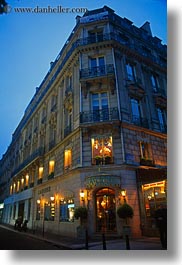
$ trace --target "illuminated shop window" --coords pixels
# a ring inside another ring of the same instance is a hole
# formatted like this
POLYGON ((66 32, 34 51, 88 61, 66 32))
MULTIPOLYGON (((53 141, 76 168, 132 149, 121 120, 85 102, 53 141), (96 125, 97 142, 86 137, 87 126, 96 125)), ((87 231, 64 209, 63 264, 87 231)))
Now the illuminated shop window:
POLYGON ((44 208, 44 220, 47 221, 54 221, 55 213, 55 203, 54 201, 50 201, 50 202, 45 203, 44 208))
POLYGON ((40 220, 40 215, 41 211, 40 200, 37 200, 37 204, 36 213, 36 220, 40 220))
POLYGON ((72 199, 62 199, 60 202, 60 222, 73 222, 74 220, 74 200, 72 199))
POLYGON ((70 149, 66 150, 65 149, 64 158, 64 169, 66 170, 71 168, 72 162, 72 150, 70 149))
POLYGON ((91 139, 92 149, 92 163, 97 165, 102 164, 109 164, 113 162, 113 158, 112 141, 112 137, 110 136, 108 137, 96 137, 91 139))
POLYGON ((54 160, 50 160, 49 163, 49 174, 54 173, 55 163, 55 161, 54 160))
POLYGON ((146 215, 148 217, 154 217, 155 213, 155 210, 159 208, 161 205, 166 206, 167 202, 167 192, 166 181, 162 181, 160 182, 152 183, 143 185, 142 187, 144 200, 146 215))

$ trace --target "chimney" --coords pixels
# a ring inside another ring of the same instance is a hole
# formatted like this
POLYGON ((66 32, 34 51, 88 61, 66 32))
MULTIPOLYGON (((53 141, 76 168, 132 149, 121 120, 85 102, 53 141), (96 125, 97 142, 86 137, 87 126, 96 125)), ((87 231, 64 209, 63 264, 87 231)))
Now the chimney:
POLYGON ((144 30, 148 33, 148 35, 152 37, 152 34, 150 24, 147 20, 140 28, 144 30))
POLYGON ((79 23, 81 16, 77 15, 76 18, 76 24, 79 23))

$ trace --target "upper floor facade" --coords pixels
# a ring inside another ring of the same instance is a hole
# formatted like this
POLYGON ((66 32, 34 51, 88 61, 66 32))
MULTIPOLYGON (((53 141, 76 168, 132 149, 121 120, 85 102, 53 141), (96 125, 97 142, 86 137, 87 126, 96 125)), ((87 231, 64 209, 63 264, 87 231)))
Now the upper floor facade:
MULTIPOLYGON (((47 175, 46 180, 52 179, 57 162, 60 161, 57 174, 63 174, 69 169, 88 165, 83 154, 84 150, 82 143, 84 134, 88 127, 93 132, 97 128, 107 127, 107 145, 112 153, 117 140, 113 140, 118 133, 113 133, 112 126, 130 126, 135 130, 144 130, 150 134, 158 135, 160 139, 166 139, 167 119, 167 88, 166 65, 166 46, 157 38, 152 36, 148 21, 140 28, 135 27, 132 22, 115 14, 113 10, 107 7, 86 12, 83 17, 77 17, 76 25, 55 61, 52 63, 48 72, 25 111, 24 115, 13 135, 11 144, 0 162, 2 164, 1 175, 10 186, 11 192, 18 191, 33 185, 42 183, 43 175, 47 175), (12 179, 16 180, 13 184, 12 179)), ((91 133, 89 137, 91 158, 90 166, 96 164, 94 153, 94 146, 97 140, 101 141, 100 145, 104 147, 104 138, 98 137, 91 133)), ((137 144, 139 152, 144 148, 137 144)), ((114 161, 113 154, 109 163, 114 161)))

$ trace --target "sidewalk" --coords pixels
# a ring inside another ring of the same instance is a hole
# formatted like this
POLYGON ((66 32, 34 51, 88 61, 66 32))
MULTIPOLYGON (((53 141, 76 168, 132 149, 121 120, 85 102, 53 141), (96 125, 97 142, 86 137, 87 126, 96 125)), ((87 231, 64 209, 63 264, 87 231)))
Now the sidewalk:
MULTIPOLYGON (((39 234, 34 234, 30 232, 20 232, 16 230, 14 230, 13 226, 2 224, 0 224, 0 226, 6 229, 8 229, 18 233, 23 233, 27 236, 33 237, 38 239, 41 240, 46 241, 58 246, 63 246, 71 250, 84 250, 86 249, 85 242, 83 239, 69 238, 71 237, 49 234, 49 235, 45 233, 45 235, 43 236, 39 234)), ((135 239, 130 239, 129 243, 130 247, 130 250, 163 250, 161 246, 159 238, 155 237, 143 237, 135 239)), ((118 237, 113 239, 107 238, 106 234, 105 239, 106 250, 126 250, 126 244, 125 239, 118 238, 118 237)), ((88 250, 103 250, 103 243, 101 235, 100 237, 91 239, 88 240, 88 250)))

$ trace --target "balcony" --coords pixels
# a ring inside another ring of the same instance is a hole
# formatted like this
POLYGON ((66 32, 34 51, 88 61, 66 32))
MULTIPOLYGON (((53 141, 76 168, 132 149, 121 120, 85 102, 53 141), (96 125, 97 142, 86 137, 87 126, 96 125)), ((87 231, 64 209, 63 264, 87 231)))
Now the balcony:
POLYGON ((43 155, 45 151, 43 147, 38 148, 36 151, 35 151, 22 162, 12 173, 12 176, 15 175, 30 163, 34 160, 43 155))
POLYGON ((144 158, 140 158, 140 165, 146 166, 150 166, 155 167, 155 161, 151 159, 144 158))
POLYGON ((163 133, 167 133, 167 125, 165 124, 160 123, 160 131, 163 133))
POLYGON ((41 178, 37 180, 37 185, 42 184, 42 178, 41 178))
POLYGON ((117 108, 111 108, 109 109, 104 109, 96 111, 94 111, 84 112, 80 113, 80 123, 91 123, 104 122, 117 120, 119 119, 118 110, 117 108))
POLYGON ((85 79, 99 77, 103 76, 110 75, 114 74, 114 68, 113 64, 109 64, 101 66, 100 66, 89 68, 81 69, 80 72, 80 77, 81 79, 85 79))
POLYGON ((53 172, 49 174, 47 178, 49 179, 47 180, 50 180, 54 178, 54 172, 53 172))
POLYGON ((132 114, 132 118, 131 122, 135 125, 146 128, 150 128, 149 127, 148 119, 133 115, 132 114))
POLYGON ((113 157, 109 156, 104 156, 106 157, 98 156, 100 157, 96 157, 92 159, 92 165, 102 165, 113 164, 114 162, 114 161, 113 157))

